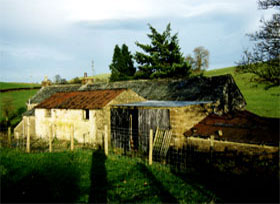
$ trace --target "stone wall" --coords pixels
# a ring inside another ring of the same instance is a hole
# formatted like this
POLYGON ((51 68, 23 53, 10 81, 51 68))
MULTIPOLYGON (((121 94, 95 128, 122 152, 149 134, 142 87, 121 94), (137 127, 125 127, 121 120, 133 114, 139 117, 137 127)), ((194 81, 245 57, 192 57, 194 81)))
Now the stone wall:
POLYGON ((28 122, 29 120, 29 125, 30 137, 34 137, 36 136, 35 131, 35 117, 33 116, 24 116, 22 120, 14 129, 14 134, 15 138, 19 138, 26 137, 27 135, 28 122))
POLYGON ((185 140, 184 133, 202 120, 212 111, 211 109, 211 105, 210 103, 208 104, 194 105, 183 107, 179 107, 169 108, 170 112, 170 124, 172 131, 172 145, 175 145, 176 147, 180 147, 186 142, 185 140))
POLYGON ((64 109, 51 109, 51 117, 46 117, 46 112, 49 110, 43 109, 35 109, 35 118, 36 122, 35 126, 36 136, 41 138, 48 139, 50 134, 52 133, 53 137, 64 140, 70 140, 71 134, 74 127, 74 139, 81 143, 93 143, 95 139, 96 135, 95 127, 96 127, 96 110, 90 110, 89 114, 89 118, 88 120, 84 118, 84 110, 64 109))
POLYGON ((252 155, 258 155, 265 153, 264 155, 271 156, 272 153, 276 153, 279 152, 279 147, 275 146, 259 145, 244 143, 239 143, 235 142, 211 140, 209 137, 209 139, 205 139, 193 137, 188 137, 186 140, 186 144, 190 145, 194 147, 195 147, 196 151, 205 152, 210 152, 211 150, 211 144, 212 146, 212 151, 219 152, 224 152, 226 151, 231 152, 235 152, 238 154, 243 153, 241 154, 252 155))

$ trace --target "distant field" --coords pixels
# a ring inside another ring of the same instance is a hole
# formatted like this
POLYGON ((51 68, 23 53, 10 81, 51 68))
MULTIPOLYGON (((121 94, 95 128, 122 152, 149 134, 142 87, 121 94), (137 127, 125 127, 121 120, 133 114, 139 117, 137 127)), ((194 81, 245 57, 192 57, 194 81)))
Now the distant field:
POLYGON ((103 74, 99 74, 94 76, 93 78, 98 79, 96 78, 101 79, 109 79, 109 78, 111 74, 109 73, 105 73, 103 74))
POLYGON ((22 88, 27 88, 40 87, 40 84, 28 83, 23 83, 7 82, 0 82, 0 88, 1 90, 6 89, 22 88))
POLYGON ((280 117, 280 86, 274 87, 267 89, 267 85, 258 83, 251 81, 253 74, 236 74, 234 71, 234 67, 212 70, 205 72, 205 76, 216 76, 226 74, 231 74, 234 78, 245 99, 247 103, 246 109, 258 115, 268 117, 280 117))
MULTIPOLYGON (((111 74, 109 73, 102 73, 104 74, 99 74, 92 76, 88 76, 88 78, 94 78, 94 81, 97 82, 108 82, 111 74)), ((81 80, 85 77, 79 77, 80 81, 81 80)), ((69 81, 70 83, 73 82, 73 79, 69 81)))
MULTIPOLYGON (((28 99, 35 95, 38 90, 22 90, 20 91, 14 91, 2 93, 0 93, 0 107, 4 106, 3 105, 3 101, 8 98, 8 100, 12 100, 13 101, 12 105, 15 113, 17 113, 20 108, 22 112, 26 107, 26 105, 25 105, 28 101, 28 99)), ((12 125, 16 124, 17 123, 21 120, 21 114, 17 114, 17 116, 16 117, 12 119, 12 125)), ((3 118, 3 111, 1 107, 0 116, 0 122, 3 118)))

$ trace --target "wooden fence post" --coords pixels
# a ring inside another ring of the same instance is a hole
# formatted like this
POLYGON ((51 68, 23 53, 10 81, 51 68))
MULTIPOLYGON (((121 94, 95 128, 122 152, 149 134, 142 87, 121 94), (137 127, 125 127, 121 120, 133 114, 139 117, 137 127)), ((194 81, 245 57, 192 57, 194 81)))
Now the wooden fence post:
POLYGON ((153 158, 152 160, 153 152, 153 131, 154 130, 150 129, 150 134, 149 138, 150 136, 149 141, 149 165, 152 165, 153 158))
POLYGON ((214 141, 215 137, 216 136, 212 135, 210 137, 210 146, 212 149, 214 145, 214 141))
POLYGON ((18 132, 14 132, 16 141, 16 145, 18 148, 19 142, 19 133, 18 132))
POLYGON ((8 147, 11 147, 11 127, 8 127, 8 147))
POLYGON ((108 127, 109 126, 105 125, 104 130, 105 131, 104 138, 104 152, 107 157, 108 155, 108 127))
POLYGON ((130 150, 134 149, 133 145, 133 141, 132 137, 133 139, 132 132, 132 114, 130 114, 129 127, 129 150, 130 150))
POLYGON ((52 128, 52 124, 50 124, 49 129, 49 152, 52 152, 52 135, 53 133, 52 128))
POLYGON ((216 136, 212 135, 210 137, 210 159, 211 163, 213 159, 213 155, 214 143, 215 137, 216 136))
POLYGON ((70 126, 72 127, 71 134, 71 151, 75 150, 74 149, 74 125, 70 126))
POLYGON ((29 153, 30 153, 30 119, 28 116, 27 121, 27 137, 26 148, 26 152, 29 153))

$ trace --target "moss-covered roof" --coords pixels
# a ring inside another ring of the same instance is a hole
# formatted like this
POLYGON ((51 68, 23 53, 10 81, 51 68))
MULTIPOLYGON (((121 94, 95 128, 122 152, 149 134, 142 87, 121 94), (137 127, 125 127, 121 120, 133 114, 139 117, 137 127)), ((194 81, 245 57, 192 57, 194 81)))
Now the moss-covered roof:
POLYGON ((182 101, 211 101, 220 103, 219 110, 225 112, 242 109, 245 107, 246 103, 244 98, 231 75, 221 75, 223 76, 207 77, 196 77, 188 79, 148 80, 139 80, 104 83, 98 83, 86 86, 76 85, 61 85, 51 86, 43 88, 31 99, 31 103, 40 103, 55 93, 60 92, 85 91, 100 89, 125 88, 130 89, 148 100, 182 101))
POLYGON ((79 84, 75 84, 73 85, 54 85, 46 87, 43 87, 31 98, 30 103, 37 104, 41 103, 42 102, 46 99, 53 95, 54 94, 60 92, 71 92, 76 91, 82 86, 79 84))

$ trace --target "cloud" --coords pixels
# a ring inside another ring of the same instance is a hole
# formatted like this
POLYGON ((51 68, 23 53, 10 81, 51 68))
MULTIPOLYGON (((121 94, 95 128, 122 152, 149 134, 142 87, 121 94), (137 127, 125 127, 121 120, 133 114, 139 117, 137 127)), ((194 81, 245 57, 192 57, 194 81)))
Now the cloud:
POLYGON ((54 48, 47 47, 44 45, 18 45, 7 43, 2 43, 4 42, 0 43, 0 47, 1 53, 7 57, 16 58, 14 59, 34 60, 38 60, 47 59, 57 61, 64 61, 72 59, 70 58, 72 57, 68 56, 62 52, 61 52, 54 48))
POLYGON ((95 63, 96 73, 110 72, 107 66, 111 63, 114 45, 126 43, 132 53, 139 49, 135 44, 135 40, 144 43, 150 43, 146 34, 150 32, 147 24, 149 23, 162 33, 168 23, 171 23, 172 33, 178 32, 179 41, 183 54, 189 54, 197 46, 201 45, 210 50, 210 59, 211 69, 226 65, 233 65, 240 55, 242 50, 248 43, 248 39, 244 38, 245 33, 252 32, 258 29, 260 17, 269 15, 272 11, 264 11, 257 10, 256 0, 175 0, 141 0, 104 0, 100 1, 94 0, 50 0, 46 1, 30 0, 0 0, 0 37, 1 77, 20 80, 26 71, 40 81, 45 74, 50 76, 57 73, 64 77, 69 78, 81 75, 86 71, 90 72, 90 65, 92 58, 95 63))
POLYGON ((101 30, 135 30, 133 31, 146 30, 147 28, 147 20, 143 19, 116 19, 111 20, 104 20, 86 21, 82 21, 75 23, 76 25, 86 29, 101 30))

